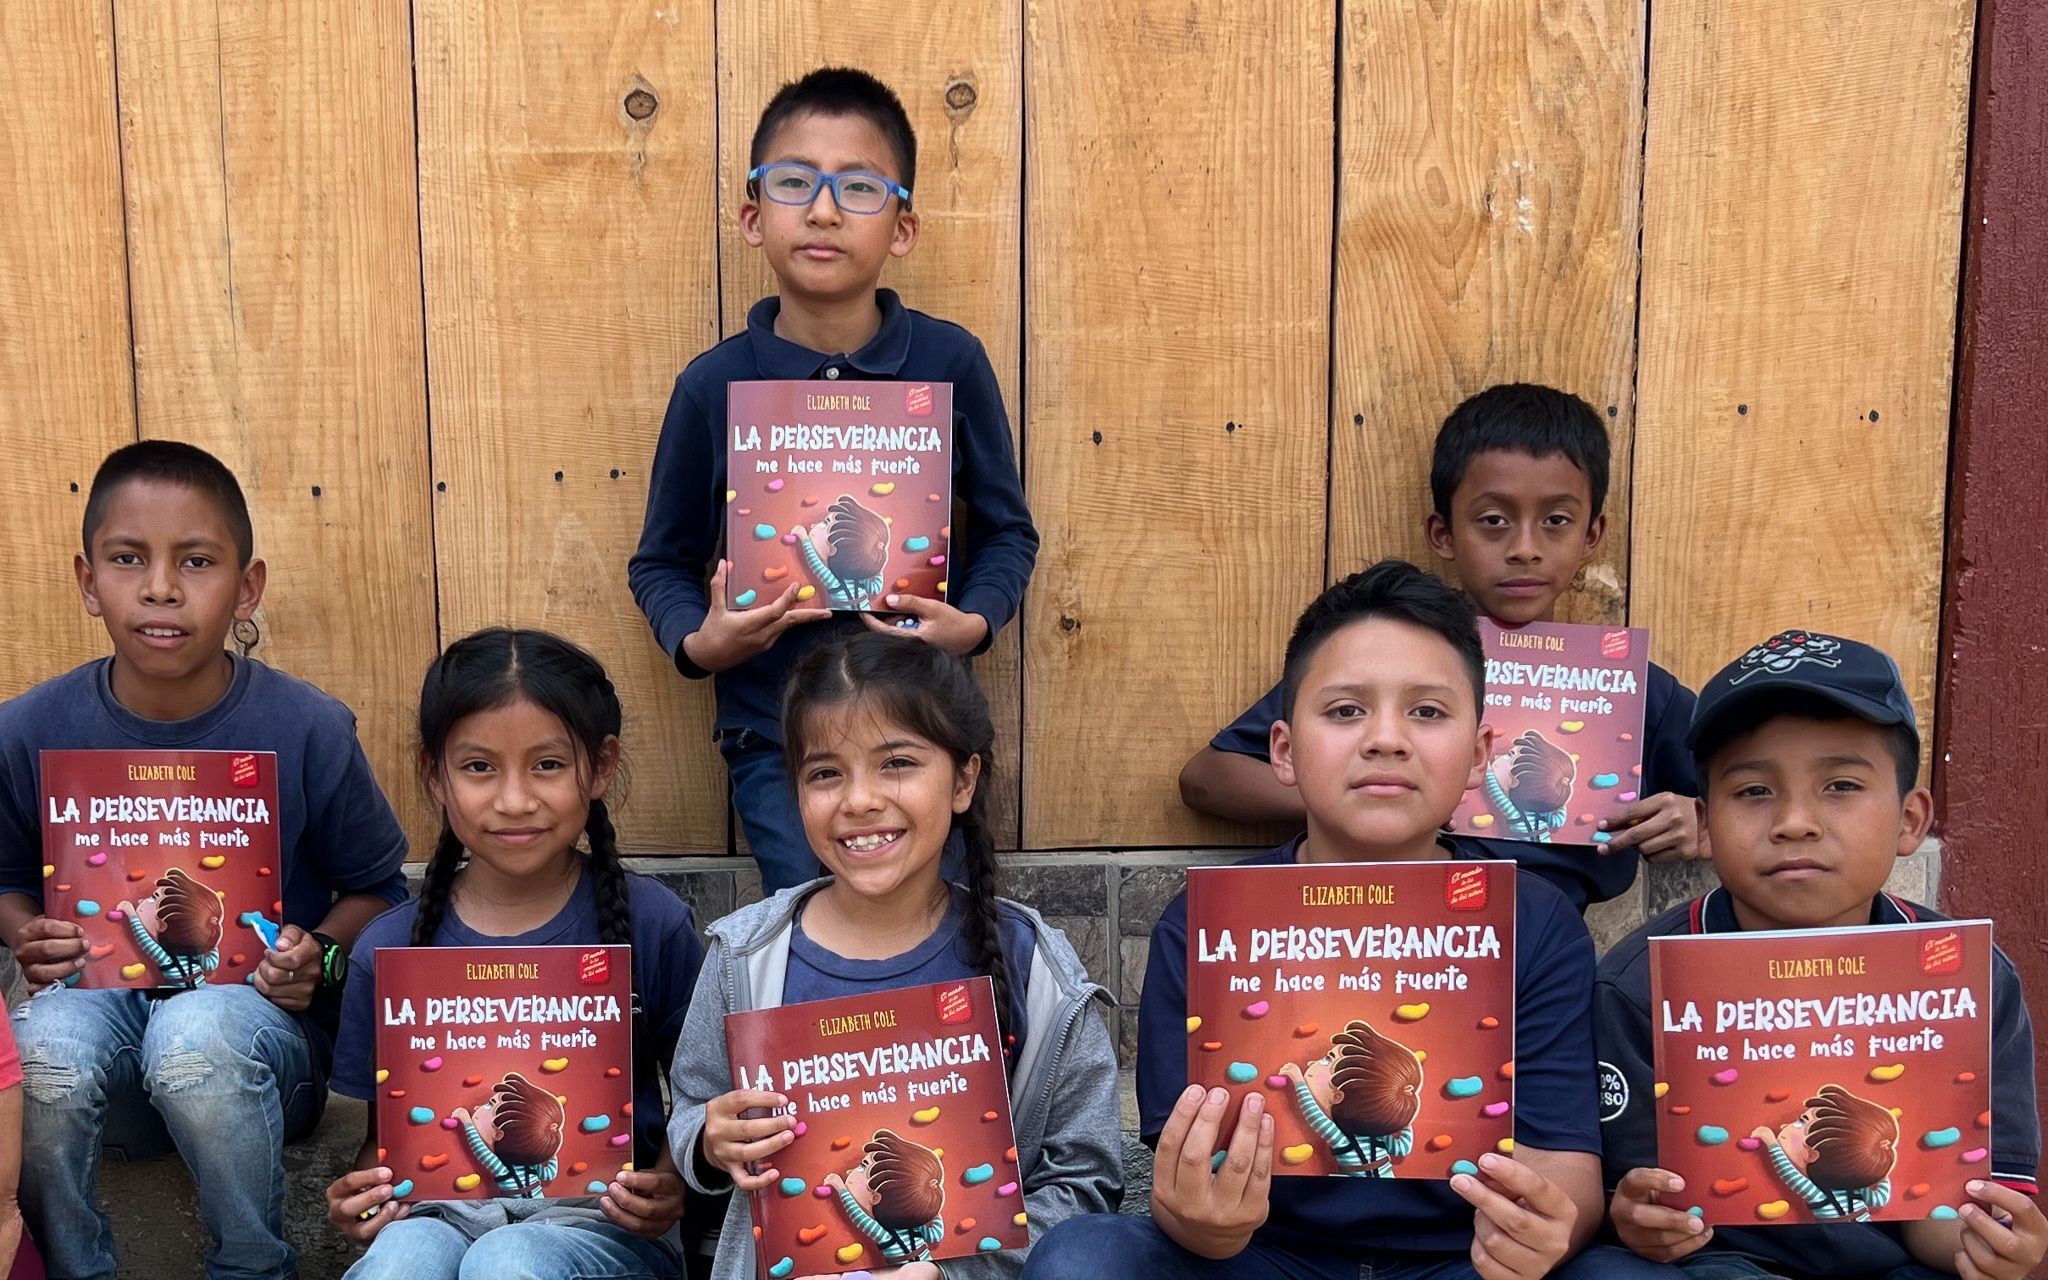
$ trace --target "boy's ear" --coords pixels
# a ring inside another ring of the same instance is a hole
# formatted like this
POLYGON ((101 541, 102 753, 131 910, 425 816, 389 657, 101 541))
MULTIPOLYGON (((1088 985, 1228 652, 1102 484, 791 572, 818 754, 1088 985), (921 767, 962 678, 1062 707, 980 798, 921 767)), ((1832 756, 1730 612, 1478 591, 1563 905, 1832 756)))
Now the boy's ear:
POLYGON ((1454 553, 1450 527, 1444 515, 1432 510, 1424 519, 1423 526, 1426 540, 1431 549, 1442 561, 1449 562, 1454 558, 1454 553))
POLYGON ((751 199, 744 199, 739 207, 739 224, 743 239, 750 247, 759 248, 763 245, 765 238, 761 228, 761 206, 758 201, 751 199))
POLYGON ((252 558, 248 565, 242 570, 234 616, 237 621, 251 620, 262 599, 267 583, 267 564, 262 558, 252 558))
POLYGON ((1928 788, 1916 786, 1903 798, 1901 824, 1896 852, 1897 857, 1904 858, 1916 853, 1924 841, 1931 823, 1932 811, 1932 798, 1928 788))
POLYGON ((901 210, 897 216, 897 220, 889 250, 891 256, 900 258, 908 255, 916 243, 920 225, 919 215, 914 210, 901 210))
POLYGON ((1269 729, 1269 761, 1276 776, 1283 786, 1293 787, 1298 785, 1291 753, 1291 730, 1286 720, 1276 720, 1269 729))
POLYGON ((1464 789, 1468 792, 1483 785, 1484 775, 1492 760, 1495 732, 1492 726, 1481 723, 1475 736, 1474 755, 1464 789))
POLYGON ((1713 856, 1710 841, 1710 835, 1707 818, 1707 801, 1703 796, 1694 798, 1696 826, 1701 860, 1711 862, 1713 856))
POLYGON ((89 616, 97 618, 103 616, 102 607, 97 595, 96 580, 91 560, 83 553, 74 553, 74 572, 82 602, 89 616))
POLYGON ((1591 520, 1587 526, 1586 543, 1586 551, 1588 560, 1598 552, 1603 543, 1608 526, 1606 513, 1602 512, 1591 520))
POLYGON ((964 814, 971 806, 980 778, 983 763, 981 755, 975 754, 956 771, 951 811, 957 814, 964 814))

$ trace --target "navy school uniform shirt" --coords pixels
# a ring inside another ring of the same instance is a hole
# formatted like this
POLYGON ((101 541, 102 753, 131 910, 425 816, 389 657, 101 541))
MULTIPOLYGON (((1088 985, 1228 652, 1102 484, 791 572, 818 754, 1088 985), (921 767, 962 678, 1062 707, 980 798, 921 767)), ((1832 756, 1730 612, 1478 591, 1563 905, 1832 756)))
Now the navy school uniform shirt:
MULTIPOLYGON (((1600 963, 1593 992, 1601 1094, 1604 1179, 1609 1193, 1633 1167, 1658 1167, 1654 1085, 1649 938, 1742 931, 1726 888, 1717 888, 1705 896, 1669 910, 1618 943, 1600 963)), ((2030 1196, 2035 1195, 2040 1133, 2036 1101, 2033 1033, 2018 974, 2006 954, 1995 949, 1991 971, 1993 1125, 1990 1178, 2030 1196)), ((1912 1263, 1899 1223, 1843 1223, 1747 1229, 1722 1225, 1696 1256, 1736 1254, 1802 1279, 1879 1277, 1912 1263)), ((1945 916, 1905 899, 1882 893, 1873 901, 1870 924, 1883 925, 1946 920, 1945 916)))
MULTIPOLYGON (((666 1117, 660 1086, 677 1041, 704 953, 690 907, 652 877, 628 873, 634 982, 656 1069, 649 1073, 639 1070, 646 1057, 636 1050, 633 1093, 636 1157, 649 1162, 665 1143, 666 1117)), ((419 903, 413 899, 383 914, 367 925, 352 952, 332 1082, 333 1091, 362 1100, 374 1099, 376 1019, 374 953, 380 947, 409 947, 419 903)), ((548 923, 511 938, 483 935, 465 924, 451 903, 430 942, 436 946, 511 946, 596 945, 600 938, 593 880, 588 867, 562 909, 548 923)))
MULTIPOLYGON (((1583 1021, 1591 996, 1594 961, 1590 936, 1569 903, 1553 887, 1530 875, 1516 875, 1515 1134, 1516 1144, 1547 1151, 1600 1153, 1593 1049, 1583 1021)), ((1463 1256, 1473 1241, 1473 1209, 1444 1182, 1320 1177, 1275 1177, 1271 1183, 1269 1218, 1253 1235, 1257 1242, 1303 1254, 1367 1257, 1379 1253, 1463 1256)), ((1154 928, 1141 1000, 1137 1090, 1141 1137, 1152 1146, 1188 1082, 1186 1055, 1187 911, 1185 891, 1170 904, 1154 928)), ((1241 866, 1297 862, 1300 837, 1277 849, 1242 861, 1241 866)), ((1444 839, 1445 858, 1493 857, 1478 841, 1444 839)))
MULTIPOLYGON (((953 389, 953 495, 966 510, 952 537, 948 602, 987 619, 990 640, 1015 615, 1035 561, 1040 540, 1026 507, 1008 421, 993 368, 980 341, 963 328, 905 307, 893 290, 879 289, 882 326, 868 343, 852 355, 820 353, 775 335, 780 298, 766 297, 751 309, 746 329, 696 358, 677 379, 658 439, 641 539, 627 571, 631 590, 661 645, 686 677, 706 676, 683 652, 682 641, 701 626, 709 610, 708 581, 719 557, 725 525, 727 384, 735 381, 829 379, 951 382, 953 389)), ((864 625, 856 615, 845 613, 790 629, 769 650, 715 676, 716 727, 719 732, 746 729, 779 743, 780 697, 787 672, 805 652, 864 625)))
MULTIPOLYGON (((1558 888, 1581 914, 1591 903, 1609 900, 1626 891, 1636 877, 1641 858, 1632 849, 1604 855, 1591 846, 1488 840, 1494 857, 1511 859, 1558 888)), ((1666 670, 1651 663, 1646 688, 1643 775, 1639 794, 1647 796, 1668 792, 1686 796, 1698 795, 1694 763, 1684 741, 1697 697, 1666 670)), ((1272 722, 1283 718, 1282 686, 1278 685, 1212 738, 1210 747, 1226 752, 1269 760, 1269 732, 1272 722)))
MULTIPOLYGON (((954 981, 982 975, 979 959, 966 953, 962 931, 968 900, 966 890, 956 888, 941 924, 928 939, 905 953, 878 960, 850 960, 824 948, 804 934, 801 905, 793 925, 781 1004, 786 1005, 920 985, 954 981)), ((1015 1030, 1026 1027, 1026 989, 1037 934, 1022 914, 1009 904, 999 904, 999 942, 1004 956, 1010 987, 1009 1025, 1015 1030)))
MULTIPOLYGON (((163 722, 139 717, 116 701, 109 681, 113 659, 95 660, 35 687, 0 707, 0 893, 21 893, 41 902, 40 757, 44 749, 134 749, 266 751, 277 754, 282 922, 314 930, 340 895, 363 893, 394 903, 405 899, 404 861, 408 842, 363 753, 350 708, 311 685, 255 660, 236 656, 228 690, 214 706, 186 720, 163 722)), ((323 1091, 339 1006, 335 993, 323 990, 297 1019, 309 1038, 317 1086, 323 1091)))

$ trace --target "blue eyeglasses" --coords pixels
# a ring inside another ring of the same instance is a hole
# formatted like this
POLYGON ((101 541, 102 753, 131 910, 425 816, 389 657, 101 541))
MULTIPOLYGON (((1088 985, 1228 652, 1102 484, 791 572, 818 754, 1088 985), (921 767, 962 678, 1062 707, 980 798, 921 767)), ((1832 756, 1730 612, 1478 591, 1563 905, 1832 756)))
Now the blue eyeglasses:
POLYGON ((868 215, 882 212, 892 194, 907 208, 911 201, 911 190, 881 175, 864 171, 850 171, 828 175, 809 166, 790 161, 755 167, 747 175, 750 195, 757 194, 777 203, 794 206, 807 206, 813 203, 821 186, 830 189, 835 205, 844 213, 868 215))

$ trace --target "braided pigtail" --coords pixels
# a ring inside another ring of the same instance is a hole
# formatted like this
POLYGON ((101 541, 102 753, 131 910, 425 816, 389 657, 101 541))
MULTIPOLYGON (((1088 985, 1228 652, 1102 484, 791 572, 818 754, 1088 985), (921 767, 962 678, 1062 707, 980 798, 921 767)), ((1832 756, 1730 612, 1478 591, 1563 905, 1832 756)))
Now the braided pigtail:
POLYGON ((627 874, 618 855, 616 834, 604 799, 591 800, 585 831, 588 844, 600 941, 609 945, 629 945, 633 942, 630 896, 627 874))
POLYGON ((446 913, 456 875, 465 858, 465 851, 445 815, 434 852, 425 869, 410 942, 414 947, 430 945, 446 913))
POLYGON ((1006 1072, 1015 1067, 1017 1036, 1011 1024, 1012 991, 1007 959, 1002 945, 1000 903, 1000 868, 986 816, 986 772, 968 809, 954 825, 964 840, 968 904, 963 920, 962 940, 970 962, 991 979, 1006 1072))

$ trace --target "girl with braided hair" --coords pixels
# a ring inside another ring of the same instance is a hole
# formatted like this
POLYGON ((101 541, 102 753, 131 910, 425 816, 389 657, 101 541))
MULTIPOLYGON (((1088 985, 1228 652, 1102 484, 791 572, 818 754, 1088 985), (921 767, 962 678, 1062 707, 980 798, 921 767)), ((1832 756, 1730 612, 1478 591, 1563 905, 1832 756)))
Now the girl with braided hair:
MULTIPOLYGON (((693 1189, 755 1191, 777 1182, 776 1156, 794 1137, 788 1097, 764 1090, 735 1089, 723 1029, 727 1013, 987 975, 992 981, 1017 1139, 1017 1172, 1034 1234, 1069 1216, 1114 1210, 1121 1196, 1121 1151, 1113 1049, 1101 1011, 1108 997, 1088 976, 1065 936, 1028 908, 998 896, 999 868, 987 814, 995 737, 987 702, 959 659, 909 637, 874 630, 835 641, 806 655, 793 671, 783 702, 783 739, 805 836, 830 875, 783 891, 712 925, 704 980, 698 984, 671 1079, 675 1110, 669 1134, 693 1189), (965 850, 964 885, 949 884, 940 873, 942 850, 956 832, 965 850)), ((748 1195, 732 1197, 713 1266, 717 1280, 742 1280, 757 1273, 748 1195)), ((1025 1253, 1011 1250, 946 1261, 948 1280, 1016 1275, 1025 1253)), ((939 1273, 905 1246, 898 1257, 879 1246, 903 1279, 939 1273)))
POLYGON ((371 1246, 349 1277, 454 1278, 461 1274, 667 1278, 680 1275, 683 1185, 665 1141, 660 1075, 672 1057, 702 954, 689 908, 660 883, 622 868, 609 808, 620 770, 622 707, 603 666, 583 649, 543 631, 493 629, 458 640, 430 667, 422 690, 419 719, 421 773, 444 821, 418 897, 371 922, 354 954, 337 1047, 333 1088, 365 1100, 375 1096, 374 952, 378 946, 629 945, 634 985, 634 1162, 595 1197, 546 1199, 584 1187, 556 1185, 565 1108, 545 1085, 512 1071, 493 1087, 488 1103, 454 1111, 468 1155, 494 1179, 499 1199, 392 1204, 394 1183, 416 1175, 379 1165, 375 1112, 355 1167, 328 1188, 328 1218, 350 1239, 371 1246))

